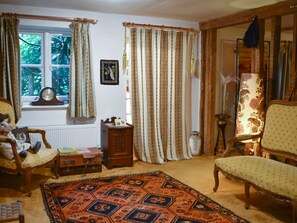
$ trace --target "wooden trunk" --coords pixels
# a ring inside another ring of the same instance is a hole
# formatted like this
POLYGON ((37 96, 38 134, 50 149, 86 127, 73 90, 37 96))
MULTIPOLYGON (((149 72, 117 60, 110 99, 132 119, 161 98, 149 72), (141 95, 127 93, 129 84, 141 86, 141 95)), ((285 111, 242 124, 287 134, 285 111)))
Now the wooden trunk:
POLYGON ((95 172, 101 172, 102 170, 102 158, 103 154, 97 147, 93 148, 78 149, 76 154, 74 154, 60 155, 59 160, 59 174, 62 175, 75 174, 79 174, 95 172))

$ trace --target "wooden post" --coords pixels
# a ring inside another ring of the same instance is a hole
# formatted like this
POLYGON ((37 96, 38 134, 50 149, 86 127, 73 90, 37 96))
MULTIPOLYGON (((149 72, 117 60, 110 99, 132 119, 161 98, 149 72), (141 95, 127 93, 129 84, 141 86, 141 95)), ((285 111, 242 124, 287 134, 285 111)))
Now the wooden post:
POLYGON ((281 18, 280 16, 276 16, 271 18, 271 41, 270 48, 271 46, 270 61, 271 68, 270 72, 270 76, 271 84, 269 90, 269 100, 275 99, 276 97, 276 92, 275 90, 278 83, 277 79, 278 75, 278 67, 279 69, 278 60, 280 47, 281 27, 281 18))
MULTIPOLYGON (((297 36, 297 11, 296 13, 294 13, 293 30, 293 34, 292 53, 292 60, 291 73, 290 84, 287 89, 286 92, 286 94, 284 98, 286 100, 288 100, 291 95, 292 92, 295 88, 295 94, 293 94, 293 97, 296 93, 297 83, 297 76, 296 78, 297 72, 297 61, 296 63, 297 57, 297 36)), ((294 100, 294 97, 293 98, 294 100)))
POLYGON ((215 92, 216 88, 216 51, 217 33, 217 29, 211 29, 206 31, 206 47, 207 51, 205 55, 206 64, 205 65, 205 87, 204 112, 200 113, 204 116, 204 120, 206 124, 204 124, 204 140, 203 145, 204 151, 206 155, 214 155, 215 139, 215 100, 216 96, 215 92))
POLYGON ((201 32, 201 42, 200 40, 201 48, 200 56, 201 60, 201 65, 200 84, 200 118, 199 116, 200 124, 200 129, 201 143, 201 147, 202 153, 204 152, 205 154, 204 141, 204 134, 205 136, 204 130, 205 122, 204 118, 205 104, 205 85, 206 65, 206 37, 207 31, 203 30, 201 32))

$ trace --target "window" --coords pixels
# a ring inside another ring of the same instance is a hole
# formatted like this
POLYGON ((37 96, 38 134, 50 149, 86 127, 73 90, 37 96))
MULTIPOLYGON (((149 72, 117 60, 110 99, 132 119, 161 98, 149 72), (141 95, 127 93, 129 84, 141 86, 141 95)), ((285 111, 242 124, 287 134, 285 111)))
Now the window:
POLYGON ((69 79, 71 36, 71 31, 67 29, 62 31, 58 29, 57 30, 37 29, 28 29, 24 28, 20 30, 19 37, 21 60, 21 89, 23 101, 31 101, 36 99, 40 91, 44 87, 51 87, 55 90, 57 95, 60 100, 68 100, 69 86, 69 79))

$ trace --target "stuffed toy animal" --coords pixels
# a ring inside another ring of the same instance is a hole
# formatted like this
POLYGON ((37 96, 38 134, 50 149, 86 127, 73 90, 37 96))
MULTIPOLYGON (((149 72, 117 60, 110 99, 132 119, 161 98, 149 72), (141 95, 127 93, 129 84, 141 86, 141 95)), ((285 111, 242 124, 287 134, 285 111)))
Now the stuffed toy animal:
MULTIPOLYGON (((0 112, 0 136, 3 136, 11 138, 15 140, 16 140, 18 151, 21 157, 24 158, 27 156, 27 151, 22 148, 21 148, 23 145, 20 144, 18 140, 15 139, 15 137, 11 131, 14 129, 10 123, 11 119, 9 114, 1 114, 0 112), (7 121, 4 120, 8 119, 7 120, 7 121)), ((10 143, 0 143, 0 152, 8 159, 13 159, 13 155, 12 148, 10 143)), ((25 144, 24 146, 27 147, 25 144)))

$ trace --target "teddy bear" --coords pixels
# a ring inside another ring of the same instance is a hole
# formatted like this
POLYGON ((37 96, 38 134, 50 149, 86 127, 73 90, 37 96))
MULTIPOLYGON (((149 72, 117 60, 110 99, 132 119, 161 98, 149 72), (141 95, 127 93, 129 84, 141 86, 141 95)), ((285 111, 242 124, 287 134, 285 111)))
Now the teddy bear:
MULTIPOLYGON (((17 150, 19 154, 22 158, 25 158, 27 156, 27 152, 26 150, 28 146, 29 145, 25 145, 25 142, 22 146, 20 143, 15 137, 13 133, 12 134, 13 126, 10 124, 11 120, 10 115, 8 114, 1 114, 0 112, 0 137, 3 136, 8 137, 12 139, 16 140, 17 148, 17 150)), ((13 159, 13 155, 12 148, 10 143, 2 142, 0 142, 0 152, 8 159, 13 159)))

